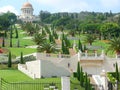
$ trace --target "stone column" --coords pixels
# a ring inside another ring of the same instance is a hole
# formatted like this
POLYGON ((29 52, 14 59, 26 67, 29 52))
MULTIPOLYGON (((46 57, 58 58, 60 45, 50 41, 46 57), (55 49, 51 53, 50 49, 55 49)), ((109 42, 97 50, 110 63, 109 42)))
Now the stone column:
POLYGON ((108 90, 108 85, 107 74, 105 70, 102 70, 101 74, 100 75, 102 79, 103 77, 103 86, 104 90, 108 90))
POLYGON ((76 47, 76 41, 74 40, 73 47, 74 51, 76 47))
POLYGON ((80 49, 78 52, 78 61, 80 61, 81 55, 81 54, 82 53, 80 49))
POLYGON ((102 50, 101 54, 101 58, 102 56, 104 59, 105 55, 104 50, 102 50))
POLYGON ((61 77, 62 90, 70 90, 70 78, 68 77, 61 77))
POLYGON ((88 57, 88 52, 89 51, 85 50, 85 57, 88 57))
POLYGON ((97 51, 95 49, 94 54, 95 52, 95 57, 97 57, 97 51))

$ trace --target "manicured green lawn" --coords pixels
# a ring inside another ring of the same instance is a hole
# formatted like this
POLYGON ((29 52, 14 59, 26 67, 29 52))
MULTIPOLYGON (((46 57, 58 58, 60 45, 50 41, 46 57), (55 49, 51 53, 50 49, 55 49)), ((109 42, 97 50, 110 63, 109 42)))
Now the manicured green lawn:
POLYGON ((76 88, 79 90, 86 90, 84 88, 80 86, 80 82, 76 79, 78 78, 71 77, 71 85, 70 83, 71 87, 71 90, 74 90, 76 88))
POLYGON ((0 77, 4 79, 9 82, 14 82, 27 81, 31 81, 32 79, 27 76, 19 71, 15 69, 8 69, 10 70, 6 69, 8 70, 0 70, 0 77))
MULTIPOLYGON (((59 78, 48 78, 36 79, 32 79, 18 70, 16 69, 7 69, 5 70, 0 70, 0 78, 2 78, 6 81, 8 82, 20 83, 18 84, 17 84, 13 86, 12 85, 12 84, 5 83, 4 86, 5 89, 2 90, 7 90, 9 87, 9 90, 15 90, 16 87, 17 89, 18 85, 20 88, 20 85, 22 89, 23 87, 23 90, 30 89, 28 90, 34 90, 33 87, 34 86, 35 88, 37 87, 38 88, 43 88, 44 84, 41 84, 38 86, 34 83, 50 83, 54 82, 55 83, 60 83, 55 85, 59 88, 59 90, 61 90, 60 87, 61 89, 61 79, 59 78), (29 85, 25 84, 19 84, 21 83, 19 82, 28 83, 32 83, 31 85, 27 84, 29 85), (35 85, 37 86, 35 86, 34 85, 35 85), (11 88, 13 89, 10 89, 11 88)), ((71 77, 71 83, 72 81, 71 86, 71 90, 74 90, 74 88, 78 88, 78 90, 84 90, 84 88, 80 87, 78 80, 75 78, 71 77)), ((42 90, 43 89, 40 89, 39 90, 42 90)), ((18 88, 17 90, 19 90, 18 88)), ((37 90, 37 89, 34 89, 37 90)))
POLYGON ((37 49, 33 48, 8 48, 11 52, 11 54, 15 57, 20 56, 20 53, 23 52, 23 55, 29 54, 33 53, 37 51, 37 49))

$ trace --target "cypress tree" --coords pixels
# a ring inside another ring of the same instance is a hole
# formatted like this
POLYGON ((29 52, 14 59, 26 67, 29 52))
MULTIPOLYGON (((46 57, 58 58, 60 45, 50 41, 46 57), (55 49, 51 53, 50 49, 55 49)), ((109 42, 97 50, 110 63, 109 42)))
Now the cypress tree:
POLYGON ((65 49, 64 40, 62 40, 62 53, 64 54, 65 53, 65 49))
POLYGON ((78 44, 78 49, 82 51, 83 53, 82 44, 80 40, 80 38, 78 44))
POLYGON ((5 39, 7 36, 7 31, 5 30, 4 35, 5 39))
POLYGON ((83 86, 84 78, 83 73, 84 75, 83 70, 81 66, 80 75, 80 83, 83 88, 83 86))
POLYGON ((80 82, 80 63, 78 61, 77 70, 77 78, 80 82))
POLYGON ((116 75, 116 78, 119 82, 119 76, 118 65, 116 61, 116 73, 115 71, 116 75))
POLYGON ((2 47, 5 47, 5 38, 3 37, 2 43, 2 47))
POLYGON ((85 90, 89 90, 88 87, 88 78, 86 77, 88 77, 86 72, 85 77, 85 90))
POLYGON ((19 38, 17 42, 17 47, 20 47, 20 43, 19 38))
POLYGON ((23 55, 22 51, 21 53, 20 62, 20 64, 24 64, 23 55))
POLYGON ((12 47, 12 38, 10 38, 10 47, 12 47))
POLYGON ((11 52, 9 52, 8 59, 8 67, 12 67, 12 63, 11 56, 11 52))
POLYGON ((18 38, 18 31, 16 27, 15 26, 16 37, 14 38, 18 38))
POLYGON ((83 51, 87 50, 87 48, 85 44, 84 47, 83 51))
POLYGON ((12 38, 12 26, 10 26, 10 38, 12 38))

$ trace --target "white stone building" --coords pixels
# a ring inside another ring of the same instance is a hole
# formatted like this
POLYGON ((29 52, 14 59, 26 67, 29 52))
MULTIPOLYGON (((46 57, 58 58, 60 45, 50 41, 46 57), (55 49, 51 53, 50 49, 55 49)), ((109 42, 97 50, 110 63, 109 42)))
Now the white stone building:
POLYGON ((21 10, 21 14, 22 15, 18 16, 18 19, 22 20, 24 22, 29 22, 38 21, 40 19, 38 18, 40 17, 33 15, 34 9, 32 5, 33 4, 28 3, 30 2, 26 2, 22 5, 21 10))

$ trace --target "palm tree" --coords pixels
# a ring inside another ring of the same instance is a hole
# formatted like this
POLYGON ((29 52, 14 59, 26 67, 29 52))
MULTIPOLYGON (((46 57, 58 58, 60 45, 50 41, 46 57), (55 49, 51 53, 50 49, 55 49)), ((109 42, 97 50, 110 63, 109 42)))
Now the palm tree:
POLYGON ((118 37, 114 37, 114 38, 110 40, 108 44, 109 44, 108 50, 112 50, 114 52, 115 51, 117 55, 120 55, 120 36, 118 37))
POLYGON ((91 46, 94 41, 95 41, 96 37, 92 35, 88 34, 90 35, 86 35, 85 42, 90 44, 91 46))
POLYGON ((44 35, 37 33, 35 35, 34 33, 33 41, 38 45, 40 45, 46 41, 46 37, 44 35))
POLYGON ((37 50, 39 51, 37 52, 44 52, 45 51, 47 53, 51 53, 56 51, 55 46, 55 44, 49 42, 45 42, 43 43, 40 45, 39 45, 37 50))

